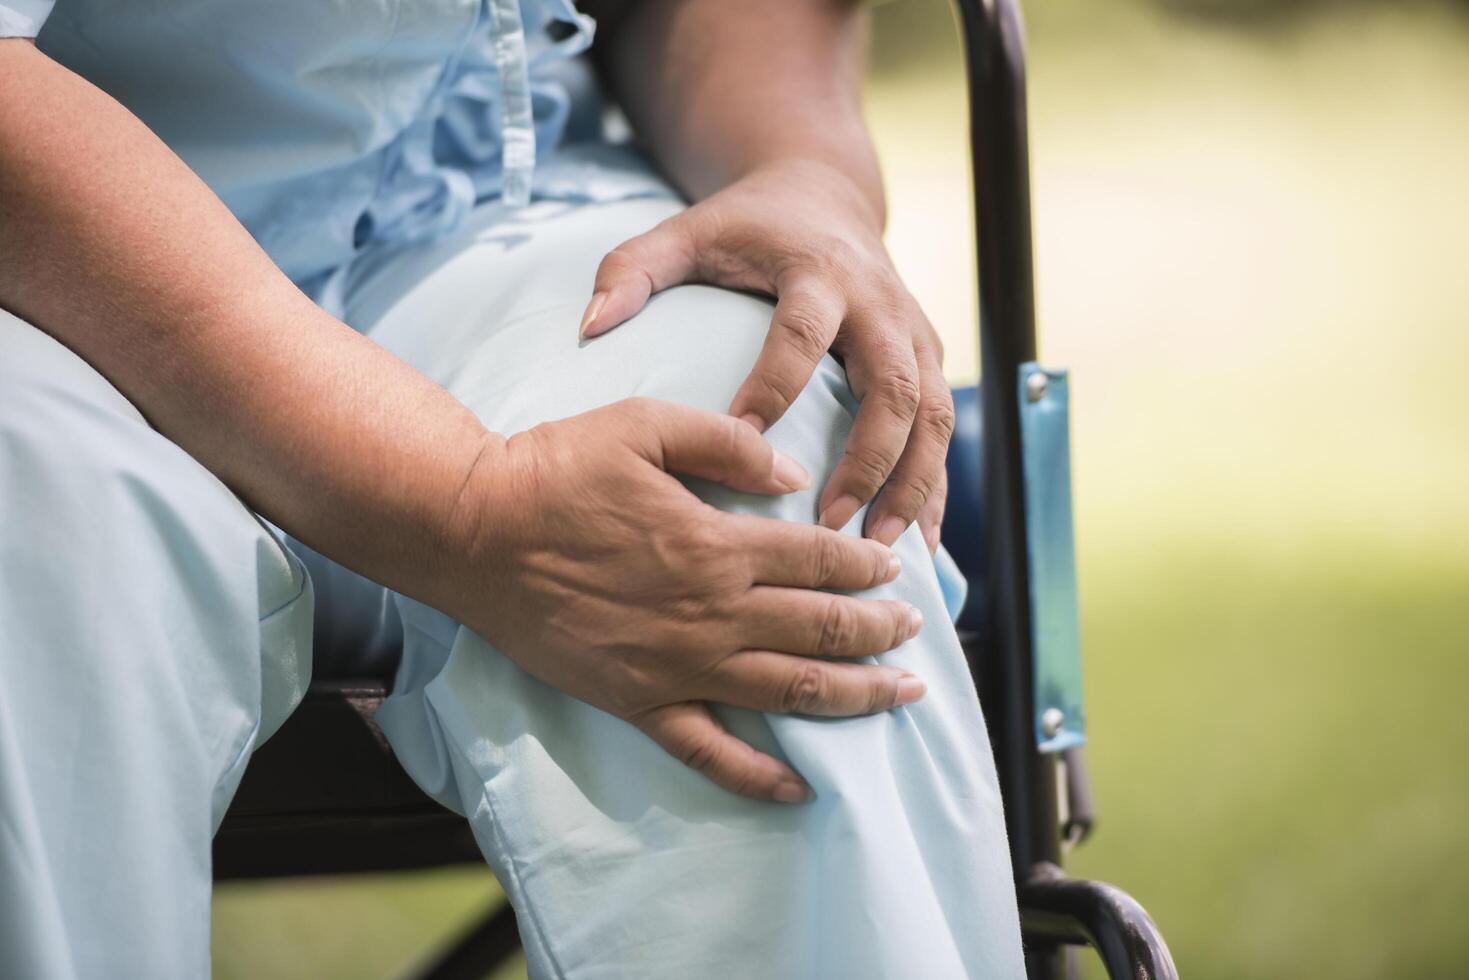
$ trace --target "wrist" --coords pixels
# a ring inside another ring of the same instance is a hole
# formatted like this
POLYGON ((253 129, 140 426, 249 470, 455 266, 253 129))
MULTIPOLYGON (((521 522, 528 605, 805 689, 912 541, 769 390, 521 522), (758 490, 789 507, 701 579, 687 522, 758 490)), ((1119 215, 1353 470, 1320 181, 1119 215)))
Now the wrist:
POLYGON ((515 517, 508 512, 514 500, 506 488, 513 480, 508 460, 507 439, 500 434, 481 428, 475 440, 467 441, 452 472, 453 484, 443 492, 432 535, 439 553, 448 557, 434 563, 431 587, 434 594, 430 604, 451 613, 461 609, 470 597, 464 594, 465 586, 480 576, 464 574, 468 568, 480 568, 503 536, 501 528, 515 517))
POLYGON ((466 449, 463 461, 456 474, 457 488, 448 498, 442 521, 444 546, 459 554, 479 554, 485 541, 496 537, 492 525, 497 512, 504 508, 502 488, 507 476, 507 439, 498 433, 483 429, 474 443, 466 449))

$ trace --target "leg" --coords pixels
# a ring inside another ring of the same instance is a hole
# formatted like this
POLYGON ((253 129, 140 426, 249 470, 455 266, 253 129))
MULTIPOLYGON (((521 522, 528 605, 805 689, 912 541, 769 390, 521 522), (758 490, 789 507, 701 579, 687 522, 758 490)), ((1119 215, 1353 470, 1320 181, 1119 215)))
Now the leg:
POLYGON ((311 589, 301 567, 233 495, 189 455, 151 429, 124 397, 69 350, 6 312, 0 316, 0 591, 0 977, 199 977, 209 975, 210 844, 253 747, 280 724, 303 692, 310 666, 311 589))
MULTIPOLYGON (((379 716, 403 762, 426 789, 469 815, 485 853, 516 904, 534 976, 1013 977, 1022 975, 1017 918, 999 799, 986 732, 934 567, 915 529, 898 543, 905 572, 884 589, 919 606, 927 624, 920 636, 888 656, 928 681, 930 695, 911 707, 868 718, 834 721, 721 711, 726 724, 749 741, 788 758, 819 795, 810 806, 786 807, 736 798, 679 765, 631 727, 533 680, 478 637, 433 611, 403 599, 404 658, 396 695, 379 716)), ((770 320, 769 302, 697 285, 665 292, 632 321, 605 337, 579 343, 575 326, 603 251, 674 211, 676 203, 643 201, 585 209, 545 204, 518 217, 482 213, 475 229, 367 282, 356 313, 374 337, 444 383, 495 429, 509 433, 639 393, 722 411, 753 363, 770 320)), ((828 358, 788 416, 770 430, 770 441, 803 463, 819 482, 811 491, 777 499, 749 497, 699 483, 694 489, 718 507, 813 522, 820 483, 841 455, 855 406, 840 367, 828 358)))

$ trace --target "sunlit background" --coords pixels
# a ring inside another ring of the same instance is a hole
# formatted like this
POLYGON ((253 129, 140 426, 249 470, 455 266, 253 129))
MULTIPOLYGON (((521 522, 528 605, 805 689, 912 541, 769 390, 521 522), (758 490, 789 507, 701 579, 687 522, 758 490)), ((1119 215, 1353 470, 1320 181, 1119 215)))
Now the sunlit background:
MULTIPOLYGON (((1452 978, 1469 972, 1469 707, 1469 151, 1469 8, 1462 4, 1285 0, 1030 0, 1027 16, 1042 359, 1072 369, 1076 498, 1093 775, 1101 823, 1070 868, 1127 887, 1156 915, 1186 977, 1452 978)), ((891 246, 907 279, 946 338, 955 383, 976 378, 972 252, 961 60, 945 0, 905 0, 876 7, 869 112, 891 184, 891 246)), ((215 905, 215 963, 218 977, 395 977, 499 899, 489 872, 474 870, 219 889, 215 905)))

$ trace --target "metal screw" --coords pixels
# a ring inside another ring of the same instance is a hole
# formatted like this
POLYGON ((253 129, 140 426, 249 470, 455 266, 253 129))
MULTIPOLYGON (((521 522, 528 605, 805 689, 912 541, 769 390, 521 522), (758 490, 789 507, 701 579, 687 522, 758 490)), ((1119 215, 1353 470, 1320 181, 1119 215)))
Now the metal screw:
POLYGON ((1026 380, 1027 399, 1032 402, 1037 402, 1045 398, 1049 387, 1049 377, 1044 371, 1036 371, 1028 376, 1026 380))
POLYGON ((1045 710, 1042 715, 1041 722, 1043 734, 1048 738, 1054 738, 1064 727, 1065 716, 1063 711, 1055 706, 1045 710))

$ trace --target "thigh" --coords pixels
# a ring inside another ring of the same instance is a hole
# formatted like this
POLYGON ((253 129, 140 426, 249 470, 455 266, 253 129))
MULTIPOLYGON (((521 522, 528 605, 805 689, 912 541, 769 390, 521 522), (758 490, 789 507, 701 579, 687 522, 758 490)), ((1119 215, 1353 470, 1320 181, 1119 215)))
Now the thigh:
MULTIPOLYGON (((278 725, 298 700, 310 667, 311 591, 305 570, 268 528, 206 468, 151 427, 139 411, 97 371, 49 335, 0 310, 0 513, 7 531, 0 554, 0 600, 15 611, 0 638, 0 649, 34 642, 50 662, 65 662, 72 678, 94 681, 95 691, 76 684, 70 698, 110 696, 155 675, 178 674, 179 694, 230 691, 232 699, 265 711, 260 725, 268 732, 278 725), (80 659, 103 645, 117 646, 117 652, 91 664, 80 659)), ((100 716, 128 707, 123 703, 97 706, 100 716)), ((203 704, 198 709, 202 725, 216 709, 203 704)), ((21 672, 24 663, 7 663, 8 670, 21 672)))
POLYGON ((54 339, 7 313, 0 316, 0 712, 0 976, 195 976, 207 973, 211 842, 253 747, 282 721, 304 691, 310 663, 311 590, 305 571, 243 504, 202 466, 162 436, 100 375, 54 339))
POLYGON ((594 273, 601 258, 616 245, 680 210, 680 203, 655 198, 595 206, 546 202, 516 213, 492 204, 476 213, 470 227, 450 241, 403 256, 359 287, 348 302, 349 316, 360 329, 454 393, 495 430, 510 434, 549 419, 583 412, 632 395, 648 395, 723 411, 761 346, 772 307, 767 300, 703 286, 681 286, 654 296, 643 313, 611 333, 587 342, 578 337, 579 319, 590 297, 594 273))
MULTIPOLYGON (((1000 801, 979 704, 945 606, 940 576, 915 530, 897 543, 905 572, 871 594, 900 597, 920 607, 927 623, 919 636, 887 656, 929 682, 925 700, 881 715, 839 721, 720 710, 726 724, 751 743, 790 760, 818 794, 810 806, 784 807, 734 797, 678 764, 631 727, 539 683, 482 640, 433 611, 404 600, 405 659, 396 694, 380 717, 408 771, 439 798, 469 814, 487 856, 517 905, 533 971, 538 975, 1019 976, 1019 938, 1000 801)), ((360 307, 369 334, 440 381, 497 431, 509 433, 638 394, 723 412, 753 364, 768 327, 772 306, 764 299, 701 286, 671 288, 619 329, 588 342, 576 336, 596 265, 605 251, 677 210, 672 202, 536 210, 509 221, 486 215, 482 227, 420 259, 411 274, 378 281, 376 298, 360 307)), ((770 499, 694 483, 694 491, 718 507, 813 522, 820 487, 843 451, 856 406, 839 365, 827 357, 788 414, 766 436, 817 478, 811 490, 770 499)))

